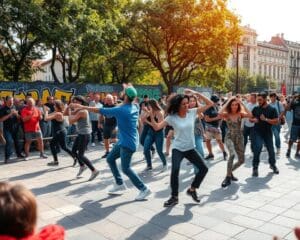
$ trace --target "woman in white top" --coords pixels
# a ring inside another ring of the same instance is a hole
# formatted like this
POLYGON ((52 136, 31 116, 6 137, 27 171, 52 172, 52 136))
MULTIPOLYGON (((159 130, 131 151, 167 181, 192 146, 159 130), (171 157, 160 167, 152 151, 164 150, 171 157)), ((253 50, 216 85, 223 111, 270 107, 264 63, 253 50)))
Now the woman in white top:
POLYGON ((176 205, 178 202, 178 196, 179 180, 178 178, 180 169, 180 165, 183 158, 187 159, 200 170, 195 174, 195 178, 187 192, 188 195, 192 197, 195 202, 200 202, 196 192, 208 171, 208 169, 204 163, 203 159, 199 154, 195 148, 194 126, 195 120, 199 114, 205 111, 213 105, 213 102, 201 94, 192 90, 186 89, 185 92, 186 95, 179 94, 174 96, 170 101, 167 110, 168 116, 162 121, 158 123, 154 121, 154 115, 151 113, 151 122, 148 122, 156 131, 169 125, 174 128, 175 138, 173 142, 172 157, 171 180, 171 198, 164 203, 164 207, 170 207, 176 205), (207 105, 196 108, 189 109, 189 95, 196 95, 207 105))

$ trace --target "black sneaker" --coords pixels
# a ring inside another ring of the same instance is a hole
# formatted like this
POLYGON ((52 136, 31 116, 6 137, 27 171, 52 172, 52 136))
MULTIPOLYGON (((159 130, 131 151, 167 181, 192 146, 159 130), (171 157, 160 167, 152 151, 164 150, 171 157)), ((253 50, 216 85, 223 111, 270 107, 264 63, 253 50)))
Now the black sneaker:
POLYGON ((257 168, 253 168, 253 171, 252 176, 254 177, 258 177, 258 169, 257 168))
POLYGON ((187 195, 191 196, 194 201, 198 203, 200 202, 200 199, 198 198, 196 190, 192 191, 191 190, 190 188, 189 188, 186 193, 187 193, 187 195))
POLYGON ((110 152, 107 152, 101 157, 102 159, 107 158, 107 157, 109 153, 110 152))
POLYGON ((222 183, 221 185, 223 189, 224 188, 225 188, 231 184, 231 177, 226 176, 226 177, 222 183))
POLYGON ((47 163, 48 166, 55 166, 59 165, 59 162, 58 161, 55 161, 47 163))
POLYGON ((290 158, 290 153, 291 153, 289 149, 286 154, 286 157, 289 158, 290 158))
POLYGON ((238 180, 232 173, 231 177, 231 181, 238 181, 238 180))
POLYGON ((172 207, 176 205, 177 203, 178 205, 178 197, 175 197, 174 196, 170 197, 165 203, 164 201, 164 207, 172 207))
POLYGON ((227 159, 227 154, 225 150, 223 153, 224 161, 228 160, 227 159))
POLYGON ((272 169, 272 170, 274 174, 279 174, 279 172, 278 168, 274 165, 269 167, 272 169))
POLYGON ((214 155, 210 154, 208 155, 203 159, 208 160, 213 160, 214 159, 214 155))

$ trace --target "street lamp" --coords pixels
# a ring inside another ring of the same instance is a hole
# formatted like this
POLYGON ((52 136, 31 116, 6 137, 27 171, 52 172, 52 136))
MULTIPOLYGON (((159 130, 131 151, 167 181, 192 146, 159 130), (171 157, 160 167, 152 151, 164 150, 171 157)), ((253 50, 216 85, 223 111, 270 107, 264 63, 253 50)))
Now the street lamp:
POLYGON ((235 88, 235 92, 236 94, 240 93, 240 89, 239 74, 239 47, 243 46, 243 44, 239 43, 237 43, 236 48, 236 75, 235 88))

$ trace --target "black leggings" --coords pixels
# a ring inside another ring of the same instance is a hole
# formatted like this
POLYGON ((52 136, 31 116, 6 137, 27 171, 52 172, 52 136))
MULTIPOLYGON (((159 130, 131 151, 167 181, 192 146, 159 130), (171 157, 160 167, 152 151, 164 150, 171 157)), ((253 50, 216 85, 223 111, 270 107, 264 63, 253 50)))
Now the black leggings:
POLYGON ((201 157, 198 152, 194 149, 186 151, 180 151, 176 149, 172 149, 172 159, 171 180, 171 189, 172 193, 170 194, 174 197, 177 197, 178 195, 179 181, 178 176, 179 178, 180 165, 183 158, 185 158, 190 161, 193 165, 199 169, 199 170, 196 174, 194 179, 191 185, 191 187, 195 188, 199 188, 200 185, 206 175, 208 171, 208 169, 204 163, 203 159, 201 157))
POLYGON ((73 157, 72 151, 66 146, 66 134, 67 136, 66 130, 65 130, 53 134, 53 137, 50 143, 50 147, 52 155, 53 155, 54 161, 58 161, 57 155, 58 145, 66 152, 71 156, 73 157))
POLYGON ((90 134, 78 134, 73 145, 72 152, 73 156, 75 156, 78 160, 79 163, 81 167, 85 165, 92 171, 96 170, 95 169, 92 164, 88 158, 84 156, 84 154, 90 139, 90 134))

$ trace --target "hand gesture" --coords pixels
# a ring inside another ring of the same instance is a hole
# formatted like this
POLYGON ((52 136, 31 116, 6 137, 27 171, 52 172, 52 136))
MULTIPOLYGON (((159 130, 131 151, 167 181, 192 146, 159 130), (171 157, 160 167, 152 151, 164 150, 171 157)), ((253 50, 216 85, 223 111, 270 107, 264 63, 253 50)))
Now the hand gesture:
POLYGON ((261 121, 265 121, 266 119, 266 118, 263 113, 262 115, 261 113, 260 118, 261 121))
POLYGON ((75 103, 71 103, 69 106, 69 108, 74 109, 81 109, 83 106, 79 104, 75 103))
POLYGON ((49 112, 50 108, 49 110, 49 106, 48 108, 45 104, 43 107, 44 112, 49 112))
POLYGON ((11 112, 12 115, 17 115, 19 113, 14 109, 12 109, 11 112))
POLYGON ((191 95, 195 92, 193 90, 189 89, 184 89, 184 94, 187 95, 191 95))

